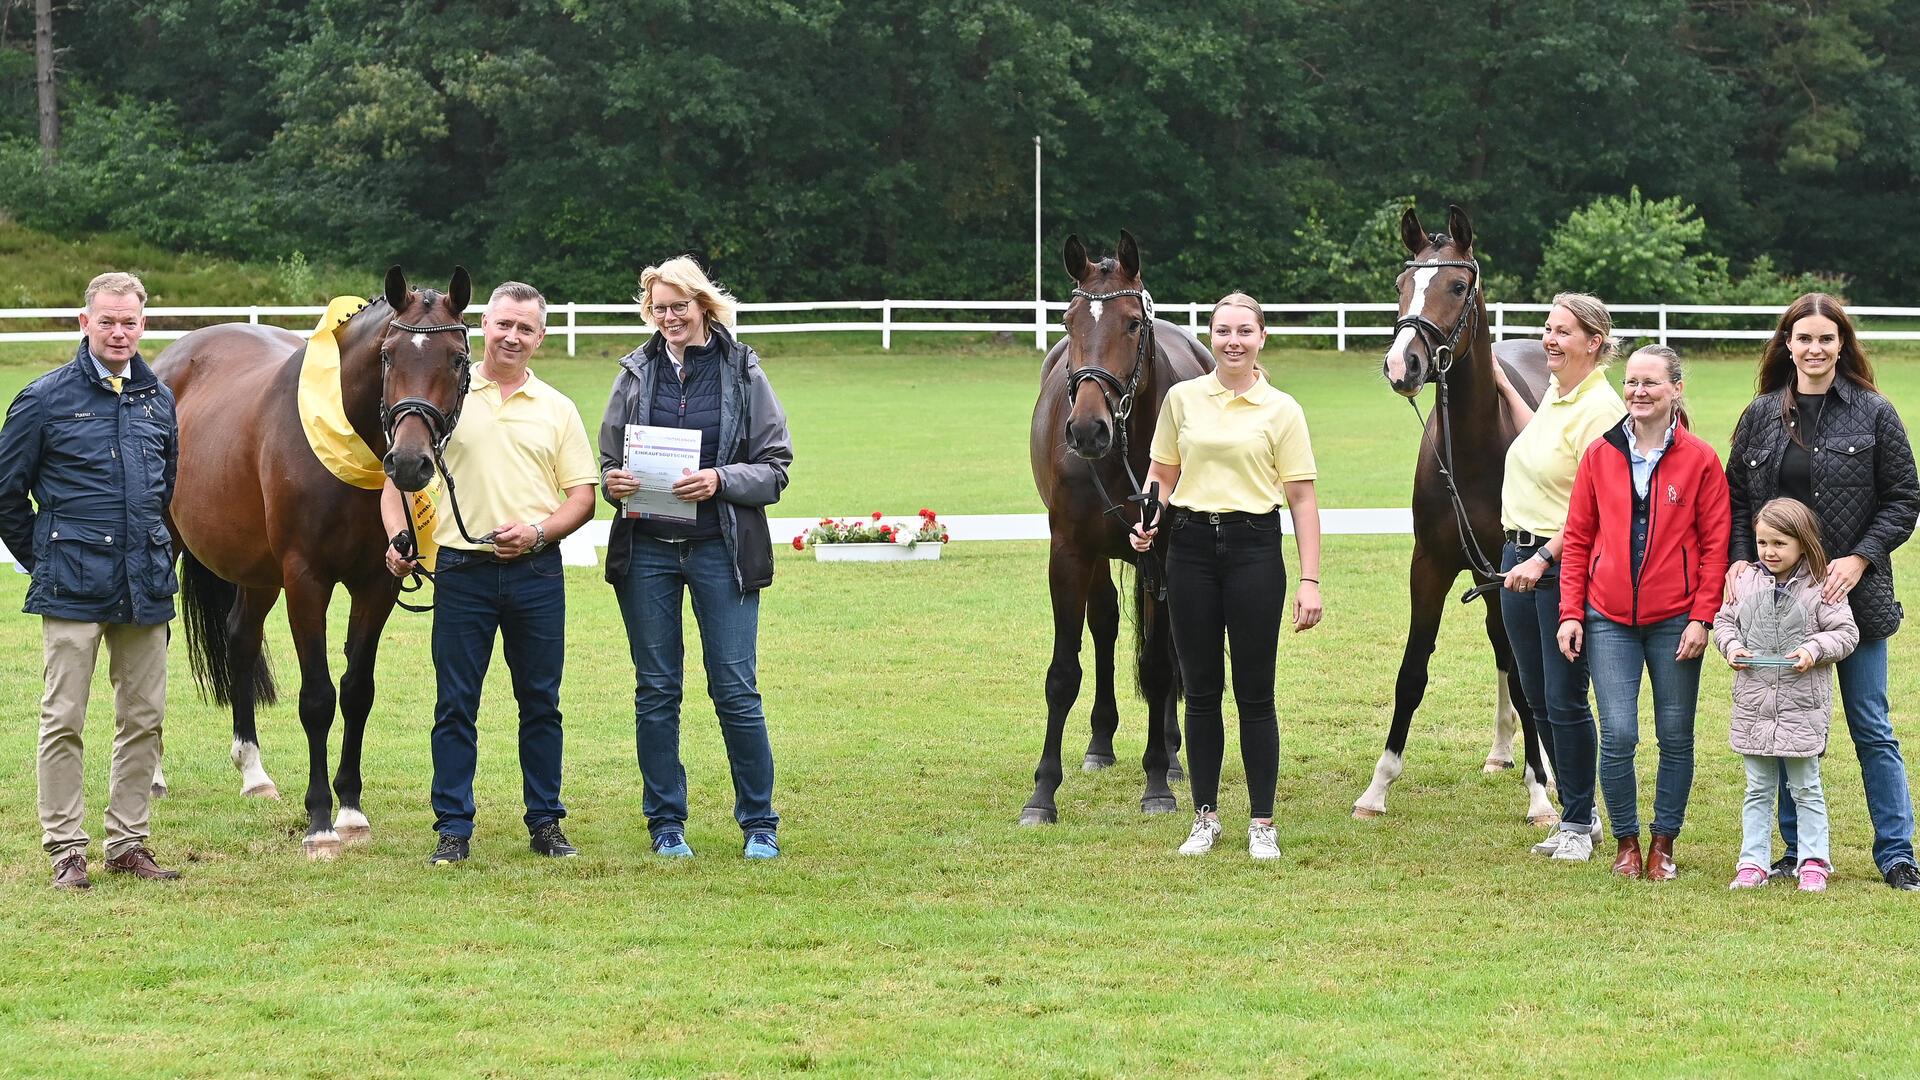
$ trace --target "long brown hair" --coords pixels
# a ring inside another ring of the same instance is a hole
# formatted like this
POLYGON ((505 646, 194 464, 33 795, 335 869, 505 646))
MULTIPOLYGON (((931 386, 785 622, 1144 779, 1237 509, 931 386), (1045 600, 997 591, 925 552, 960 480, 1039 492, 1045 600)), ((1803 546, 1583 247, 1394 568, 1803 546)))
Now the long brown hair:
POLYGON ((1801 548, 1811 576, 1815 582, 1824 582, 1828 568, 1828 559, 1821 542, 1819 524, 1811 509, 1799 501, 1788 497, 1778 497, 1764 504, 1754 517, 1755 526, 1765 525, 1795 541, 1801 548))
POLYGON ((1786 309, 1764 350, 1757 381, 1759 395, 1782 391, 1781 417, 1794 441, 1804 447, 1809 435, 1798 428, 1797 374, 1788 344, 1795 324, 1809 317, 1824 317, 1836 323, 1840 339, 1840 348, 1835 367, 1836 379, 1843 378, 1861 388, 1878 393, 1872 369, 1852 323, 1840 301, 1826 293, 1807 293, 1798 298, 1786 309))

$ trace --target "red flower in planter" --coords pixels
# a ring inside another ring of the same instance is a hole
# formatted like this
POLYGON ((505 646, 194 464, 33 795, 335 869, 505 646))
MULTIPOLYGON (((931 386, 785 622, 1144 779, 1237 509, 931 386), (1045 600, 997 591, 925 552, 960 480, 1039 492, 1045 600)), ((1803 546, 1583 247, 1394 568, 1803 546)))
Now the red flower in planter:
POLYGON ((804 534, 793 537, 792 547, 797 551, 803 551, 805 548, 804 534))

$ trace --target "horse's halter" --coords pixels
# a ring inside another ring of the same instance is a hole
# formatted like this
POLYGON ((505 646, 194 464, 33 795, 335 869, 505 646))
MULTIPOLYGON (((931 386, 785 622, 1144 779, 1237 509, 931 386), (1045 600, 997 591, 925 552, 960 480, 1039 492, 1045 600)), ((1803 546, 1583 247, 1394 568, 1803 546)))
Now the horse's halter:
MULTIPOLYGON (((1140 299, 1143 309, 1143 322, 1133 369, 1124 383, 1110 372, 1098 366, 1069 368, 1067 375, 1067 391, 1070 410, 1081 383, 1092 381, 1099 385, 1114 422, 1123 460, 1126 456, 1126 422, 1131 413, 1136 392, 1150 361, 1154 347, 1154 306, 1150 294, 1143 289, 1128 289, 1096 294, 1076 287, 1070 295, 1094 302, 1130 297, 1140 299)), ((1071 350, 1067 359, 1071 364, 1071 350)))
POLYGON ((412 325, 395 318, 389 325, 391 330, 420 334, 458 331, 461 335, 461 349, 454 361, 458 374, 458 386, 452 410, 443 413, 439 407, 425 398, 408 397, 388 405, 386 385, 393 360, 384 345, 380 350, 382 370, 380 416, 383 433, 391 446, 399 422, 409 415, 418 415, 428 427, 430 440, 437 460, 458 423, 470 387, 471 365, 467 339, 471 327, 461 321, 429 325, 412 325))
POLYGON ((1470 270, 1471 279, 1460 314, 1450 333, 1444 331, 1422 312, 1411 312, 1398 318, 1393 326, 1395 337, 1402 329, 1411 327, 1428 347, 1438 373, 1442 378, 1449 371, 1462 338, 1477 307, 1481 273, 1477 260, 1407 260, 1403 267, 1414 269, 1454 267, 1470 270))

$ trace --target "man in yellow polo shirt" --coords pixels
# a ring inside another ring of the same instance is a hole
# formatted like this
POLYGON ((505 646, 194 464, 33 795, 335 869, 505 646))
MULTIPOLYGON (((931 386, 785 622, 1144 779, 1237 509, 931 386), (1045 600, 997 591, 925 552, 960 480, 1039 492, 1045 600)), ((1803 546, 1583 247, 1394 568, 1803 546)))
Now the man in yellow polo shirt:
MULTIPOLYGON (((558 542, 592 517, 598 468, 575 403, 529 371, 529 361, 544 339, 546 300, 529 285, 508 281, 494 290, 484 315, 484 354, 443 458, 457 488, 461 516, 472 530, 489 529, 492 544, 474 544, 462 536, 449 507, 441 506, 433 530, 438 547, 431 654, 438 684, 431 744, 434 767, 431 796, 438 842, 429 863, 440 865, 466 860, 475 818, 476 716, 497 630, 519 706, 519 746, 526 823, 533 852, 554 858, 578 855, 559 827, 566 810, 560 799, 563 737, 558 699, 564 660, 565 591, 558 542)), ((402 494, 389 482, 382 493, 383 518, 390 537, 407 529, 402 494)), ((397 577, 415 568, 390 545, 386 564, 397 577)))

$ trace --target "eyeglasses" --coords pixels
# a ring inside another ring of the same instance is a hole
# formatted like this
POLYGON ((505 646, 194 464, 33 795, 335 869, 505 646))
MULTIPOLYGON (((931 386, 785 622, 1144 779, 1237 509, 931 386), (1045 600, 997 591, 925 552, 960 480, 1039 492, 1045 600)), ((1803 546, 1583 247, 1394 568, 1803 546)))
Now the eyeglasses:
POLYGON ((657 319, 665 317, 670 314, 675 317, 681 317, 685 315, 693 302, 689 300, 683 300, 663 305, 653 305, 650 309, 651 315, 657 319))
POLYGON ((1628 379, 1623 382, 1623 389, 1629 392, 1641 389, 1650 390, 1671 384, 1667 381, 1659 380, 1648 380, 1628 379))

